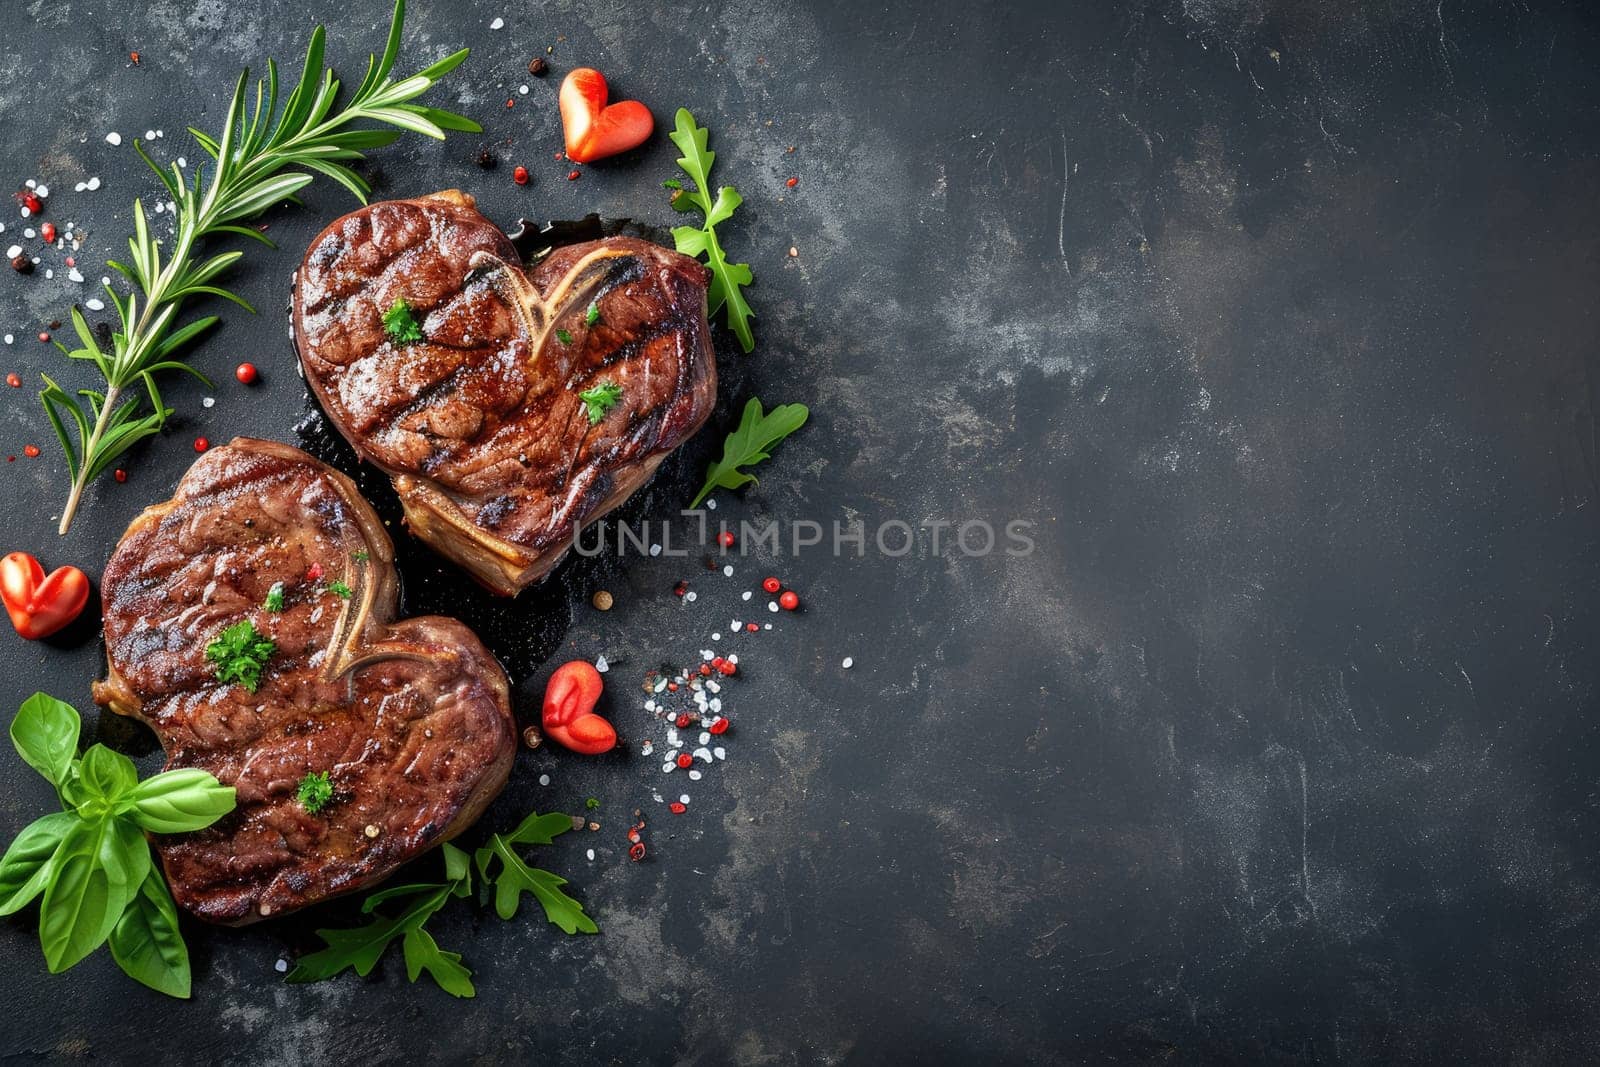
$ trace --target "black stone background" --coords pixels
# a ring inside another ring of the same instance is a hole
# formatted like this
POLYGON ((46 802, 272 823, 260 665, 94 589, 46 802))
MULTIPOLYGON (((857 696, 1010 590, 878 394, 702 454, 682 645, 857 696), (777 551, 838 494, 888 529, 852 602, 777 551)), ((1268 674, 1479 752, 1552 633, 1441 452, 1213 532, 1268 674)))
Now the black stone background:
MULTIPOLYGON (((672 223, 660 182, 676 172, 665 138, 566 182, 553 93, 568 68, 594 64, 664 121, 686 104, 712 129, 719 176, 747 199, 724 239, 755 268, 758 350, 743 358, 722 337, 723 398, 713 425, 669 463, 629 515, 670 517, 747 396, 811 404, 813 421, 715 515, 740 519, 1034 521, 1031 557, 912 554, 741 560, 733 580, 667 557, 573 564, 510 616, 412 571, 408 609, 457 608, 485 629, 522 679, 519 708, 535 708, 550 657, 611 655, 610 712, 632 741, 651 735, 632 683, 654 662, 692 658, 761 576, 781 571, 807 605, 748 642, 729 750, 678 819, 649 799, 663 781, 657 759, 528 753, 477 833, 596 796, 602 832, 567 835, 535 858, 569 877, 605 933, 569 939, 528 912, 510 924, 461 904, 434 925, 475 971, 478 999, 457 1003, 387 959, 377 977, 286 988, 273 963, 311 945, 313 926, 351 920, 349 904, 236 932, 189 927, 195 999, 173 1003, 124 980, 103 952, 65 976, 46 975, 27 913, 0 924, 3 1051, 14 1058, 296 1063, 561 1059, 572 1062, 1584 1061, 1597 1029, 1596 439, 1597 23, 1587 4, 1445 0, 829 4, 423 1, 412 4, 402 62, 414 69, 464 44, 475 54, 437 97, 482 119, 486 135, 405 141, 373 159, 380 196, 467 187, 497 221, 602 213, 672 223), (649 816, 650 861, 628 864, 623 831, 635 805, 649 816), (532 81, 523 65, 550 45, 551 77, 532 81), (483 143, 504 161, 487 174, 470 161, 483 143), (586 605, 600 585, 619 601, 605 616, 586 605), (688 606, 670 591, 685 576, 702 595, 688 606)), ((0 58, 0 153, 8 182, 47 181, 49 218, 87 229, 86 273, 122 249, 132 197, 153 195, 128 141, 159 127, 158 156, 199 158, 184 124, 214 128, 237 68, 272 53, 293 68, 314 19, 330 26, 330 56, 350 78, 382 40, 382 3, 11 3, 0 58)), ((325 184, 269 220, 279 251, 253 253, 233 281, 263 314, 236 314, 193 355, 219 387, 172 380, 173 432, 131 458, 127 484, 101 483, 69 538, 54 537, 64 470, 31 394, 40 369, 89 385, 32 336, 84 292, 62 278, 0 278, 1 362, 30 383, 3 396, 0 543, 97 572, 127 520, 171 491, 197 434, 295 437, 306 406, 281 319, 289 275, 311 235, 350 202, 325 184), (228 376, 247 357, 265 372, 251 391, 228 376)), ((95 717, 86 696, 103 654, 89 624, 48 645, 4 636, 3 709, 42 687, 86 709, 86 733, 160 766, 148 732, 95 717)), ((0 830, 7 838, 54 801, 43 780, 4 754, 0 830)))

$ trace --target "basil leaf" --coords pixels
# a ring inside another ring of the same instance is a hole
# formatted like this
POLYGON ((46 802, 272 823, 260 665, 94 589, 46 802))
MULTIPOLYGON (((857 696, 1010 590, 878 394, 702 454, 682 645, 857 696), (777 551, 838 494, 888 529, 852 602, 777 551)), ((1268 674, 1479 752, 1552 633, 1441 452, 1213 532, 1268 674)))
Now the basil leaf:
POLYGON ((153 867, 140 885, 139 891, 110 934, 109 945, 113 957, 126 974, 149 987, 172 997, 188 999, 191 989, 191 973, 188 953, 179 928, 177 911, 169 891, 158 870, 153 867))
POLYGON ((80 782, 89 795, 101 798, 109 803, 113 803, 132 791, 138 782, 137 770, 131 759, 100 744, 94 744, 85 753, 79 769, 80 782))
POLYGON ((137 784, 131 794, 133 817, 143 829, 158 833, 175 833, 196 830, 210 825, 235 807, 235 789, 221 784, 211 773, 198 768, 181 768, 158 774, 137 784))
POLYGON ((53 872, 53 859, 62 840, 78 820, 72 813, 60 812, 42 817, 25 827, 13 841, 0 862, 0 916, 12 914, 25 906, 43 891, 53 872))
POLYGON ((59 973, 76 964, 106 940, 151 868, 148 845, 139 829, 128 820, 105 818, 81 822, 67 831, 53 862, 54 873, 46 889, 40 913, 40 939, 50 973, 59 973))
POLYGON ((22 703, 10 727, 10 734, 15 748, 24 761, 59 788, 65 782, 71 762, 76 754, 81 722, 78 713, 72 706, 41 692, 37 692, 22 703))

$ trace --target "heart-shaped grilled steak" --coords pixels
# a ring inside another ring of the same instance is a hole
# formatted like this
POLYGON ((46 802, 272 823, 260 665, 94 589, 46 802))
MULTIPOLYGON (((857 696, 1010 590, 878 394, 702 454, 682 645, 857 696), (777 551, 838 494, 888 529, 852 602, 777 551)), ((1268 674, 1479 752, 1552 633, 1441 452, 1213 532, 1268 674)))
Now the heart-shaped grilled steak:
POLYGON ((582 527, 619 504, 648 479, 662 459, 697 430, 715 406, 716 372, 706 315, 707 270, 695 260, 642 240, 620 236, 555 249, 525 272, 511 243, 461 192, 448 191, 417 199, 376 203, 336 221, 313 241, 296 279, 293 314, 296 343, 307 378, 332 421, 362 456, 391 475, 412 532, 501 594, 514 594, 550 572, 582 527))
POLYGON ((395 622, 397 582, 389 537, 350 480, 290 445, 240 438, 197 459, 168 502, 149 508, 130 525, 105 569, 102 585, 109 678, 95 687, 96 702, 149 723, 166 749, 169 767, 201 767, 236 789, 237 809, 207 830, 158 838, 158 848, 176 901, 202 919, 235 925, 283 913, 378 882, 399 866, 470 825, 504 786, 517 747, 507 679, 495 659, 462 623, 445 617, 420 617, 395 622), (307 776, 324 774, 332 790, 324 805, 306 803, 298 787, 307 776))

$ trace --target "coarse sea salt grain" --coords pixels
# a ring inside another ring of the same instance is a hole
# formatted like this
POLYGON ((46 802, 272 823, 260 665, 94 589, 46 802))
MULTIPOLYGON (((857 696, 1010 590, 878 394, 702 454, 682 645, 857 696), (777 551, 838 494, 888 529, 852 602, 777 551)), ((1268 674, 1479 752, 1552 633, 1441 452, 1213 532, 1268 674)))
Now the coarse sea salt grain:
POLYGON ((505 25, 505 20, 500 17, 496 17, 490 24, 489 29, 496 31, 501 30, 505 25))
POLYGON ((527 95, 530 91, 528 85, 524 84, 519 86, 518 91, 519 95, 527 95))
POLYGON ((68 275, 70 281, 77 283, 81 283, 85 281, 85 277, 80 271, 75 268, 71 268, 68 275))
POLYGON ((697 593, 694 591, 688 591, 683 599, 688 602, 694 602, 697 598, 697 593))
POLYGON ((96 191, 102 186, 102 179, 98 176, 91 176, 85 184, 85 188, 89 191, 96 191))
POLYGON ((24 229, 24 238, 32 239, 37 236, 36 230, 30 227, 24 229))
POLYGON ((145 138, 147 141, 151 141, 155 140, 157 135, 155 129, 148 129, 145 133, 145 138))
POLYGON ((106 142, 113 146, 117 146, 121 144, 121 135, 114 131, 107 134, 105 138, 106 142))
POLYGON ((767 605, 769 612, 775 613, 780 610, 778 603, 775 601, 769 601, 768 605, 767 605))
POLYGON ((853 658, 849 657, 845 657, 840 664, 843 669, 850 669, 853 665, 853 658))
POLYGON ((14 258, 22 253, 22 249, 20 245, 16 245, 14 244, 8 248, 6 254, 7 258, 14 258))
POLYGON ((682 794, 679 798, 680 803, 682 803, 686 805, 690 803, 690 796, 687 794, 682 794))
POLYGON ((711 635, 711 639, 713 642, 720 641, 721 637, 722 636, 720 632, 715 632, 711 635))
POLYGON ((90 298, 84 303, 87 309, 98 312, 105 308, 104 302, 98 298, 90 298))
POLYGON ((211 408, 215 403, 215 398, 210 396, 202 398, 202 405, 206 408, 211 408))
POLYGON ((650 556, 654 557, 659 556, 662 550, 660 544, 651 544, 649 551, 650 556))
POLYGON ((708 744, 712 735, 707 731, 702 731, 699 736, 699 743, 703 746, 708 744))
POLYGON ((753 592, 748 590, 743 592, 742 597, 743 600, 748 601, 752 598, 753 592))
POLYGON ((729 564, 723 567, 723 575, 729 577, 733 576, 734 570, 733 565, 729 564))
POLYGON ((600 655, 595 662, 595 668, 598 673, 607 673, 609 669, 609 665, 605 655, 600 655))
POLYGON ((697 769, 693 769, 688 772, 688 778, 692 781, 699 781, 703 777, 702 772, 697 769))
POLYGON ((718 760, 726 760, 726 752, 725 748, 721 746, 716 746, 712 751, 714 758, 718 760))
POLYGON ((289 968, 288 960, 280 958, 275 962, 275 970, 279 973, 285 973, 289 968))
POLYGON ((596 855, 595 850, 591 848, 587 850, 586 855, 589 861, 594 861, 596 855))
POLYGON ((714 498, 706 500, 706 510, 716 510, 717 506, 717 502, 714 498))
POLYGON ((669 760, 664 763, 662 769, 664 773, 672 773, 676 768, 676 764, 674 760, 669 760))
POLYGON ((10 345, 14 343, 14 335, 10 333, 4 334, 4 344, 10 345))
POLYGON ((542 774, 538 780, 539 786, 548 786, 550 783, 550 776, 547 774, 542 774))

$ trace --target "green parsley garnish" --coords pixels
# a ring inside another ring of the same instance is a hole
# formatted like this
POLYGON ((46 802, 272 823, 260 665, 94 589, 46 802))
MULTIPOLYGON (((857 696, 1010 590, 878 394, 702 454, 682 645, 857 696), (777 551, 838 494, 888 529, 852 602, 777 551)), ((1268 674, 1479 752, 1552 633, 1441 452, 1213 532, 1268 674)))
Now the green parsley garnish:
POLYGON ((572 340, 570 333, 563 329, 558 328, 555 331, 556 336, 564 345, 571 344, 572 340))
POLYGON ((349 600, 353 594, 353 591, 349 585, 341 580, 334 580, 327 583, 327 589, 342 598, 349 600))
POLYGON ((364 563, 370 559, 370 553, 365 550, 360 550, 352 554, 352 558, 355 562, 364 563))
POLYGON ((297 788, 297 800, 309 814, 315 815, 328 805, 333 796, 333 789, 328 771, 307 773, 299 782, 297 788))
POLYGON ((403 344, 421 341, 424 336, 420 325, 414 315, 411 307, 404 297, 397 298, 383 316, 384 329, 392 341, 398 344, 403 344))
POLYGON ((601 314, 595 301, 592 300, 586 311, 585 320, 587 326, 592 326, 601 321, 601 314))
POLYGON ((263 604, 265 610, 271 612, 282 612, 285 607, 284 587, 282 582, 276 582, 269 590, 263 604))
POLYGON ((681 181, 677 179, 668 179, 662 182, 664 188, 676 190, 682 190, 683 186, 681 181))
POLYGON ((600 801, 594 797, 590 797, 586 799, 586 808, 590 810, 596 810, 600 805, 600 801))
POLYGON ((216 678, 225 684, 238 684, 251 694, 257 692, 263 667, 276 649, 275 641, 259 633, 252 622, 244 620, 225 628, 206 648, 206 657, 217 664, 216 678))
POLYGON ((613 382, 605 381, 579 393, 579 398, 584 402, 589 423, 596 426, 620 399, 623 391, 621 386, 613 382))

